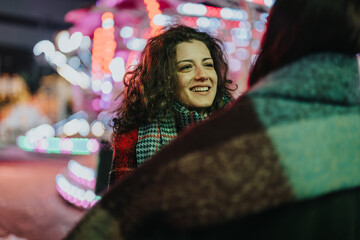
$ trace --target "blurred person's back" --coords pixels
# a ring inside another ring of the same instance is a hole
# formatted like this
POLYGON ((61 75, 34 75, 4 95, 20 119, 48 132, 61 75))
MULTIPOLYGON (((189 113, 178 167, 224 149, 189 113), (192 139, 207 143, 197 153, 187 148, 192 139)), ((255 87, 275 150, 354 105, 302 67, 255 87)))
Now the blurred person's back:
POLYGON ((360 2, 356 0, 338 0, 334 1, 316 0, 277 0, 272 8, 260 53, 250 74, 250 90, 223 113, 187 131, 113 188, 102 199, 73 230, 67 239, 289 239, 360 239, 360 106, 359 69, 356 56, 360 49, 360 2))

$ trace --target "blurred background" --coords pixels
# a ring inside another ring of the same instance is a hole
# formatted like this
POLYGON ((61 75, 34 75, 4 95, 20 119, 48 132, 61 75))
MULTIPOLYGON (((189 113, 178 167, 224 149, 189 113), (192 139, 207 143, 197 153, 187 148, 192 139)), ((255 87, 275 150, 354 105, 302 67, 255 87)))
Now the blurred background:
POLYGON ((137 57, 149 38, 160 28, 172 23, 179 22, 208 32, 222 40, 229 60, 230 71, 228 76, 239 86, 233 97, 239 96, 245 91, 248 71, 256 56, 265 27, 269 9, 273 5, 273 0, 195 0, 189 1, 167 0, 2 0, 0 11, 0 239, 61 239, 87 211, 100 199, 106 188, 112 153, 110 145, 112 130, 109 124, 116 98, 123 87, 122 78, 126 69, 136 63, 137 57))

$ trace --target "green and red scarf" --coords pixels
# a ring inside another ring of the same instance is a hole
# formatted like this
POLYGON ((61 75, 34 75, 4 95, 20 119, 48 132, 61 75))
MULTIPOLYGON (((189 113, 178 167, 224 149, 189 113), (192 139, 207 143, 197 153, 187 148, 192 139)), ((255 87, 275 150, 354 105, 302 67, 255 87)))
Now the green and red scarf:
MULTIPOLYGON (((178 102, 174 103, 175 117, 170 114, 166 117, 164 121, 160 121, 161 115, 151 123, 145 124, 140 125, 138 135, 138 140, 136 148, 136 157, 138 166, 145 162, 146 160, 150 158, 165 145, 167 144, 177 136, 177 130, 186 128, 186 127, 199 122, 207 118, 195 110, 189 110, 178 102)), ((223 98, 225 105, 229 103, 232 99, 229 94, 224 94, 223 98)))

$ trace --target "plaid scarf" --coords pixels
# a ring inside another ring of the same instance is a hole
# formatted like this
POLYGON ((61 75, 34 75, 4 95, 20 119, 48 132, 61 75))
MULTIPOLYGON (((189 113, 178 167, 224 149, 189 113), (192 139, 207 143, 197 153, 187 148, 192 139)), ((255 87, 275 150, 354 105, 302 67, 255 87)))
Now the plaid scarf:
MULTIPOLYGON (((175 117, 168 113, 167 117, 163 118, 161 114, 159 114, 159 117, 152 122, 147 124, 141 124, 139 128, 138 137, 138 141, 136 146, 136 150, 137 166, 139 166, 154 155, 158 151, 177 136, 177 129, 181 130, 190 125, 198 122, 206 118, 195 110, 190 111, 184 106, 176 102, 173 106, 175 113, 175 117), (160 121, 159 119, 166 119, 164 121, 160 121)), ((224 99, 225 105, 233 98, 228 94, 224 94, 224 99)))

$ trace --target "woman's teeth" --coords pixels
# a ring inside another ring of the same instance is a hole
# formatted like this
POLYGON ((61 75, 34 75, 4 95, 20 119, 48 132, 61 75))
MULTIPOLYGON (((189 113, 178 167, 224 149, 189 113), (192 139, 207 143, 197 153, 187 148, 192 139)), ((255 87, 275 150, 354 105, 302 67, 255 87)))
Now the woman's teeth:
POLYGON ((209 91, 209 87, 194 87, 190 89, 191 91, 196 92, 204 92, 209 91))

